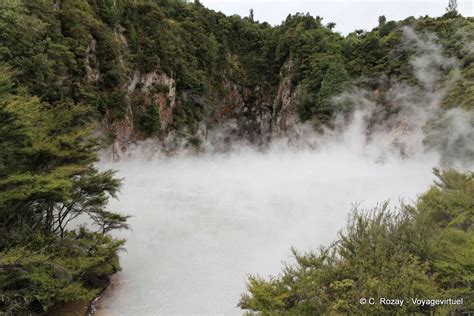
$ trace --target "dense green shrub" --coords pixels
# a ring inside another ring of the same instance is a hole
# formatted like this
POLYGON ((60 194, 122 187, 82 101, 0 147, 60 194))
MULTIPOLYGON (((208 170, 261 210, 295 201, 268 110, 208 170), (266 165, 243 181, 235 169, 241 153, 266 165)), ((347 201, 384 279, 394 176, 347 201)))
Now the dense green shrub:
POLYGON ((338 314, 381 315, 437 312, 443 314, 473 310, 474 304, 474 224, 474 173, 462 174, 455 171, 441 172, 434 170, 439 180, 430 190, 420 197, 414 206, 402 205, 400 209, 389 210, 387 202, 368 212, 355 210, 350 217, 346 228, 332 245, 310 253, 300 254, 292 250, 297 263, 287 264, 280 275, 266 279, 252 275, 248 281, 248 293, 243 294, 239 304, 241 308, 265 315, 315 315, 338 314), (447 305, 434 307, 411 304, 409 298, 463 298, 463 305, 447 305), (378 304, 379 297, 405 299, 406 303, 402 307, 378 304), (359 298, 376 298, 376 304, 359 304, 359 298))
POLYGON ((160 125, 160 116, 159 109, 153 105, 149 105, 145 111, 137 115, 138 119, 137 120, 137 127, 139 131, 144 132, 148 136, 156 135, 160 130, 161 126, 160 125))
POLYGON ((10 315, 31 314, 29 313, 41 314, 57 306, 68 302, 81 300, 90 301, 107 285, 109 276, 120 269, 117 253, 125 242, 118 240, 114 240, 108 236, 100 233, 94 233, 82 228, 80 230, 68 232, 63 238, 59 239, 52 236, 45 236, 38 232, 27 237, 23 235, 21 240, 16 240, 14 244, 0 251, 0 292, 2 296, 0 303, 0 312, 10 315))
POLYGON ((41 314, 62 303, 78 300, 92 300, 107 284, 108 277, 119 269, 117 253, 125 241, 112 239, 108 234, 109 230, 127 228, 127 216, 109 212, 105 208, 110 197, 115 197, 121 184, 112 171, 98 171, 93 165, 96 160, 97 141, 90 137, 91 127, 90 123, 91 111, 83 105, 64 102, 55 107, 31 96, 22 89, 16 89, 10 80, 8 67, 0 67, 0 280, 0 314, 13 315, 41 314), (86 220, 93 226, 88 229, 84 227, 76 229, 70 223, 77 219, 86 220))

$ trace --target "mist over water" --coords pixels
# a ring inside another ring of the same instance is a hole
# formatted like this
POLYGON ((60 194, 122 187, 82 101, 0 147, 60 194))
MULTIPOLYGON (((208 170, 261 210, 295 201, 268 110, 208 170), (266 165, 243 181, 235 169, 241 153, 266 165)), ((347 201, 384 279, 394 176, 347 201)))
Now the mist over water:
POLYGON ((222 154, 210 154, 153 160, 132 159, 113 164, 104 163, 103 167, 119 169, 119 176, 126 178, 120 199, 111 203, 111 209, 133 215, 130 223, 133 229, 122 234, 127 238, 127 252, 122 254, 123 271, 119 276, 121 284, 114 287, 110 297, 105 300, 102 312, 109 311, 111 315, 230 314, 242 314, 236 307, 240 295, 244 290, 247 273, 274 274, 281 270, 281 260, 291 261, 290 247, 300 250, 316 249, 320 245, 327 245, 336 238, 337 232, 343 228, 353 203, 369 208, 389 198, 395 206, 402 197, 408 202, 426 189, 432 182, 431 168, 437 164, 438 158, 436 154, 420 154, 408 159, 393 157, 382 162, 369 154, 350 137, 342 137, 340 141, 326 144, 317 150, 276 148, 263 153, 248 149, 222 154))
MULTIPOLYGON (((434 38, 419 36, 406 28, 407 45, 418 53, 412 60, 413 71, 422 85, 413 87, 393 82, 386 96, 398 111, 387 120, 377 120, 377 107, 369 91, 358 90, 342 94, 334 102, 350 102, 356 110, 348 117, 336 119, 334 129, 319 135, 304 126, 298 126, 299 141, 295 142, 288 139, 274 140, 265 151, 239 145, 225 153, 184 154, 171 157, 149 155, 150 144, 141 144, 126 158, 114 163, 103 160, 99 168, 118 170, 118 175, 125 180, 121 196, 109 205, 112 210, 133 216, 129 222, 132 229, 119 235, 127 239, 126 250, 121 257, 123 270, 118 276, 118 281, 102 300, 98 315, 238 315, 242 313, 236 306, 248 274, 278 274, 284 261, 291 262, 291 246, 300 251, 315 250, 321 245, 329 245, 345 225, 347 216, 354 204, 359 204, 359 208, 370 209, 389 199, 392 206, 398 206, 401 199, 408 204, 433 183, 432 168, 441 166, 472 170, 474 150, 474 114, 460 109, 445 111, 440 108, 443 97, 457 77, 455 60, 444 58, 434 38), (440 83, 441 69, 451 70, 449 78, 440 83), (430 123, 434 128, 426 132, 425 126, 430 123), (439 126, 431 123, 438 120, 439 126)), ((213 144, 203 144, 210 149, 213 144)))

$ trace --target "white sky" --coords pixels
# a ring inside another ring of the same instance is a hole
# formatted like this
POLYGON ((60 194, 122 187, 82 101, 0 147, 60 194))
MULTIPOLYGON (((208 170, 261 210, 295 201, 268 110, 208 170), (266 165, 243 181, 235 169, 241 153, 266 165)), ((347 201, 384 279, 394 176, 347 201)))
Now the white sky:
MULTIPOLYGON (((346 34, 356 29, 370 30, 378 24, 379 15, 385 15, 388 20, 401 20, 409 16, 439 16, 444 15, 448 0, 417 0, 413 1, 407 0, 338 0, 257 0, 200 0, 206 7, 222 12, 228 15, 237 14, 243 16, 248 16, 250 8, 254 9, 255 20, 266 21, 274 25, 280 24, 289 13, 308 12, 314 16, 318 15, 324 18, 322 23, 335 22, 337 31, 346 34)), ((474 16, 474 0, 458 0, 458 11, 464 16, 474 16)))

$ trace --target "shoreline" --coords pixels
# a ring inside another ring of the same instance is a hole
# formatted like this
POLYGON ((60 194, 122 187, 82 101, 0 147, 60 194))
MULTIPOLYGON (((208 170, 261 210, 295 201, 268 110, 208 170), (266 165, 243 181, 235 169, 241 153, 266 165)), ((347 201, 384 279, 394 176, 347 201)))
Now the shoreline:
POLYGON ((110 296, 114 286, 121 284, 118 274, 119 272, 108 276, 106 281, 99 294, 92 300, 80 300, 68 302, 55 308, 45 314, 48 316, 60 316, 64 315, 73 316, 90 316, 94 315, 105 316, 109 315, 106 308, 102 304, 104 299, 110 296))

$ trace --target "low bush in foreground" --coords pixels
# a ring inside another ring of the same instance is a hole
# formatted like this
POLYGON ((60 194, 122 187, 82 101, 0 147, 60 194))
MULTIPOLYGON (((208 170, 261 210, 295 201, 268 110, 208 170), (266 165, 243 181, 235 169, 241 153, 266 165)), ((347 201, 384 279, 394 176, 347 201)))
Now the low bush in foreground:
POLYGON ((250 276, 248 280, 248 292, 242 295, 239 306, 250 314, 271 315, 311 315, 334 314, 377 315, 438 313, 443 315, 451 313, 460 313, 474 310, 474 177, 472 173, 464 174, 454 171, 435 172, 438 182, 419 198, 414 206, 402 205, 400 209, 390 210, 386 202, 370 212, 353 211, 346 228, 332 245, 311 253, 301 254, 293 250, 296 263, 286 265, 280 275, 266 279, 259 276, 250 276), (412 303, 411 299, 463 299, 463 305, 424 306, 412 303), (405 299, 402 306, 380 304, 379 298, 405 299), (360 298, 375 298, 375 304, 360 304, 360 298))
POLYGON ((34 234, 16 245, 0 252, 0 314, 13 315, 20 315, 41 314, 67 302, 83 300, 84 301, 92 301, 108 283, 109 276, 120 269, 117 253, 124 241, 114 240, 103 234, 90 232, 84 229, 77 231, 70 232, 62 239, 44 237, 40 234, 34 234))

